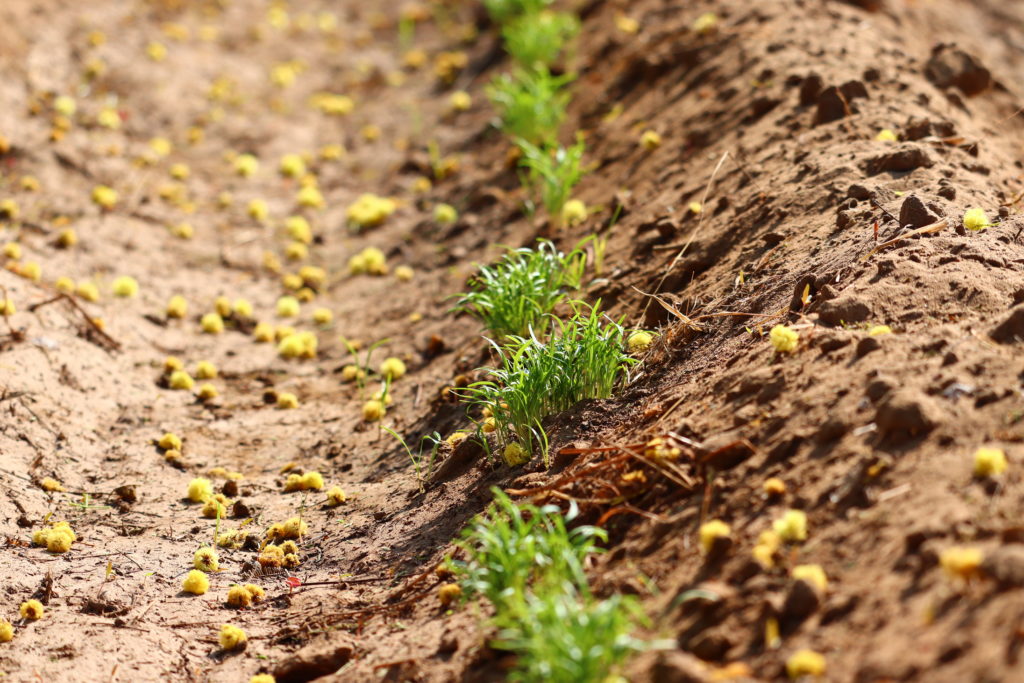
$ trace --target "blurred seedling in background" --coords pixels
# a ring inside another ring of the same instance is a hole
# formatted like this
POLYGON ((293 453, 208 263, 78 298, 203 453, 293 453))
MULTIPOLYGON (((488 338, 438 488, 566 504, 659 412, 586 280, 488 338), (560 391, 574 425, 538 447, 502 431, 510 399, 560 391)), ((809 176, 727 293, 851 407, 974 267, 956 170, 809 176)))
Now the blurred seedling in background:
POLYGON ((571 74, 555 76, 544 66, 531 69, 517 69, 512 73, 499 74, 486 87, 485 92, 498 113, 498 127, 511 138, 520 138, 534 145, 553 144, 557 141, 559 131, 571 96, 566 87, 576 77, 571 74))
POLYGON ((572 190, 587 172, 581 163, 586 145, 580 133, 575 144, 567 148, 560 146, 537 146, 525 139, 518 139, 516 143, 522 153, 519 165, 528 170, 520 176, 522 183, 533 195, 527 204, 528 211, 532 213, 535 209, 538 200, 544 207, 551 221, 557 226, 562 222, 562 209, 571 196, 572 190))
POLYGON ((622 210, 622 205, 618 204, 615 209, 607 227, 602 233, 594 233, 580 241, 575 248, 585 250, 589 244, 592 253, 592 268, 595 276, 600 277, 604 271, 604 266, 605 256, 610 235, 616 224, 622 210))
POLYGON ((343 380, 356 383, 361 395, 365 387, 367 379, 372 372, 370 364, 373 352, 378 348, 390 342, 388 338, 382 339, 367 347, 361 363, 359 359, 359 345, 342 336, 341 340, 354 361, 343 369, 343 380))
POLYGON ((439 145, 435 140, 431 140, 428 144, 428 153, 432 172, 434 180, 441 181, 456 173, 459 167, 459 162, 457 158, 452 156, 442 156, 439 145))
POLYGON ((416 18, 408 14, 403 14, 398 23, 398 43, 400 51, 404 53, 411 49, 415 41, 416 25, 416 18))
POLYGON ((574 15, 564 12, 542 11, 523 14, 507 22, 502 28, 505 49, 520 66, 526 69, 534 69, 540 67, 549 68, 557 61, 564 48, 578 33, 580 29, 579 21, 574 15))
POLYGON ((95 505, 91 503, 92 498, 89 493, 83 493, 82 498, 80 502, 66 501, 67 504, 84 512, 101 509, 111 509, 111 506, 107 505, 95 505))
POLYGON ((551 4, 552 0, 483 0, 484 6, 492 20, 498 24, 504 24, 518 17, 529 14, 537 13, 545 9, 551 4))

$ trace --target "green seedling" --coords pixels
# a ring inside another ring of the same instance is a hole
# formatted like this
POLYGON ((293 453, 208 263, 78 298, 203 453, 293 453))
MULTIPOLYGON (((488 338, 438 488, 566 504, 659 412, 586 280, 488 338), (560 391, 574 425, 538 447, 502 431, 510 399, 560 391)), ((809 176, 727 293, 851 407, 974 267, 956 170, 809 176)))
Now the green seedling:
POLYGON ((603 234, 594 233, 580 241, 577 245, 575 249, 585 250, 589 244, 591 248, 593 257, 592 262, 593 272, 595 276, 600 276, 604 273, 605 256, 611 231, 614 226, 614 216, 613 222, 603 234))
POLYGON ((433 469, 433 465, 437 458, 437 455, 442 445, 446 442, 439 432, 436 431, 431 434, 422 436, 420 442, 420 456, 421 463, 423 458, 423 448, 424 444, 430 444, 429 460, 427 464, 427 477, 431 476, 433 469))
POLYGON ((622 324, 600 315, 600 301, 593 307, 575 301, 575 314, 566 322, 552 317, 552 333, 549 341, 543 343, 536 337, 510 337, 504 346, 491 342, 501 367, 485 369, 490 379, 472 384, 460 392, 465 402, 491 414, 494 432, 501 447, 517 441, 529 454, 539 447, 548 465, 547 438, 541 425, 544 418, 570 408, 582 399, 610 397, 617 384, 628 377, 628 369, 639 361, 628 355, 626 348, 627 331, 622 324))
POLYGON ((491 644, 496 648, 509 650, 517 654, 516 664, 508 676, 508 681, 521 682, 546 681, 554 683, 598 683, 619 679, 614 675, 630 655, 648 649, 645 642, 631 635, 637 624, 643 621, 643 613, 634 597, 617 595, 602 601, 581 598, 570 588, 527 595, 521 609, 515 612, 499 613, 495 621, 499 629, 498 638, 491 644))
POLYGON ((598 683, 607 681, 629 655, 645 648, 645 644, 629 634, 644 618, 633 598, 617 596, 603 602, 592 599, 584 569, 587 558, 602 551, 599 545, 607 541, 606 531, 587 525, 570 528, 579 511, 573 503, 565 516, 553 505, 538 507, 528 503, 517 504, 495 487, 495 500, 486 512, 473 520, 458 543, 466 560, 446 559, 446 567, 457 575, 467 595, 484 595, 493 605, 496 613, 491 623, 499 629, 493 646, 513 652, 518 657, 508 680, 598 683))
POLYGON ((395 438, 401 445, 406 452, 412 463, 416 474, 416 477, 420 492, 423 492, 424 488, 420 468, 420 462, 416 455, 414 455, 403 438, 395 431, 387 427, 382 427, 383 430, 395 438))
POLYGON ((483 4, 490 17, 495 23, 504 24, 519 16, 537 13, 551 4, 552 0, 484 0, 483 4))
POLYGON ((575 505, 565 517, 555 505, 539 507, 530 504, 517 504, 499 489, 493 488, 494 501, 485 513, 476 517, 464 531, 458 545, 464 552, 466 559, 449 563, 461 580, 466 593, 483 595, 500 610, 516 610, 523 601, 528 588, 535 583, 546 586, 556 586, 566 584, 586 585, 584 562, 590 555, 601 552, 599 545, 607 540, 607 533, 598 527, 584 526, 569 529, 567 524, 577 517, 575 505))
POLYGON ((582 135, 578 135, 576 143, 568 148, 562 147, 538 146, 523 138, 517 139, 516 143, 521 151, 520 166, 528 170, 521 177, 522 184, 533 193, 535 205, 537 198, 542 203, 550 218, 558 224, 561 220, 562 208, 570 197, 573 189, 587 172, 582 165, 582 160, 585 149, 585 142, 582 135))
POLYGON ((222 506, 218 505, 216 507, 216 518, 212 541, 210 547, 215 548, 219 545, 218 540, 220 536, 219 530, 220 530, 222 516, 221 515, 222 506))
POLYGON ((579 21, 574 15, 564 12, 541 11, 524 14, 508 21, 502 28, 505 49, 517 64, 525 69, 549 68, 557 61, 567 43, 578 34, 580 27, 579 21))
POLYGON ((447 171, 445 164, 445 158, 441 155, 440 148, 435 139, 428 142, 428 154, 431 167, 432 177, 436 180, 440 180, 446 177, 447 171))
POLYGON ((365 421, 374 422, 378 422, 378 439, 381 432, 384 428, 381 421, 385 415, 390 401, 390 389, 392 381, 391 377, 387 376, 383 376, 381 383, 381 389, 370 397, 372 398, 364 404, 363 411, 363 417, 365 421))
POLYGON ((426 477, 429 477, 438 450, 443 441, 439 433, 435 432, 431 435, 426 435, 421 438, 421 446, 419 454, 414 454, 405 441, 397 432, 387 427, 382 427, 382 429, 395 438, 402 446, 406 452, 412 463, 415 471, 419 489, 421 493, 425 490, 424 486, 425 478, 422 468, 424 457, 422 446, 424 441, 432 444, 429 461, 427 467, 426 477))
POLYGON ((595 233, 593 243, 594 262, 593 266, 595 275, 598 276, 602 275, 604 271, 604 262, 605 254, 609 238, 607 234, 601 238, 595 233))
POLYGON ((535 249, 525 248, 509 250, 505 257, 493 265, 480 267, 478 273, 468 283, 471 291, 460 295, 454 310, 468 312, 479 318, 488 330, 499 339, 509 336, 526 336, 539 327, 542 322, 566 296, 568 291, 579 288, 585 266, 585 254, 577 248, 564 255, 550 241, 542 240, 535 249))
POLYGON ((416 26, 416 22, 415 18, 409 15, 403 15, 398 24, 398 43, 400 48, 403 52, 409 50, 413 45, 415 40, 416 26))
POLYGON ((570 97, 567 87, 576 77, 572 74, 555 76, 544 66, 527 69, 518 68, 511 74, 506 73, 496 76, 484 91, 497 110, 500 129, 510 137, 523 139, 535 145, 550 144, 556 142, 570 97))
POLYGON ((363 360, 360 364, 359 357, 359 349, 351 341, 344 337, 340 338, 353 360, 352 366, 357 371, 352 374, 352 379, 357 385, 361 394, 365 387, 366 380, 372 371, 371 366, 371 360, 373 352, 378 348, 390 342, 389 338, 383 339, 376 342, 367 347, 363 360))
POLYGON ((78 508, 84 512, 91 510, 107 509, 111 509, 111 506, 107 505, 97 505, 91 504, 91 497, 89 493, 83 493, 82 496, 81 502, 75 502, 67 501, 68 505, 78 508))
POLYGON ((392 381, 391 377, 387 376, 384 376, 381 382, 381 388, 378 399, 386 406, 388 404, 390 393, 390 389, 392 381))
POLYGON ((617 204, 609 221, 606 229, 601 233, 595 233, 584 239, 577 246, 578 249, 585 249, 588 244, 590 244, 593 252, 593 259, 592 263, 594 275, 599 277, 603 274, 606 250, 611 233, 615 227, 620 217, 623 208, 622 204, 617 204))

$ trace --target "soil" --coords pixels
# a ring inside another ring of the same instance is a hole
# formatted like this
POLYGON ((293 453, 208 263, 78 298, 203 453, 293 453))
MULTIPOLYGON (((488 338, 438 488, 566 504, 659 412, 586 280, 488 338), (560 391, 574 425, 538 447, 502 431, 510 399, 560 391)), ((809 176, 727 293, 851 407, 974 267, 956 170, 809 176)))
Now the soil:
POLYGON ((14 642, 0 645, 0 669, 8 680, 238 680, 269 671, 280 681, 502 680, 510 659, 489 647, 485 604, 442 610, 434 570, 467 520, 485 508, 493 485, 539 500, 575 499, 612 537, 590 572, 596 594, 634 593, 651 619, 643 634, 675 645, 637 657, 626 673, 635 681, 784 680, 786 657, 804 647, 826 655, 829 681, 1011 681, 1024 679, 1023 447, 1024 247, 1021 243, 1024 6, 992 0, 842 2, 646 0, 584 3, 567 140, 583 130, 593 168, 574 194, 594 209, 584 225, 559 230, 522 214, 517 180, 483 89, 504 65, 495 33, 471 3, 446 3, 415 31, 415 45, 430 56, 461 48, 470 59, 451 87, 402 63, 397 5, 303 0, 285 2, 292 26, 271 26, 271 3, 254 0, 39 0, 0 7, 2 184, 21 216, 4 220, 0 242, 16 241, 43 273, 39 282, 0 270, 0 294, 18 307, 0 326, 0 535, 4 617, 18 623, 14 642), (584 296, 660 336, 629 383, 614 399, 587 402, 549 421, 554 462, 509 469, 457 450, 439 475, 420 478, 399 441, 361 416, 368 388, 342 383, 348 338, 408 364, 384 422, 416 452, 423 436, 467 427, 470 419, 446 389, 488 361, 478 323, 449 309, 476 265, 545 234, 567 249, 595 231, 609 238, 603 272, 589 275, 584 296), (251 322, 230 320, 223 335, 202 334, 199 321, 219 296, 250 299, 256 320, 275 322, 282 277, 264 267, 264 251, 285 259, 284 217, 307 215, 317 236, 306 262, 326 269, 327 281, 294 325, 318 334, 317 358, 288 361, 252 339, 251 322), (216 467, 244 474, 227 528, 261 528, 299 514, 309 525, 299 568, 260 571, 253 549, 225 550, 205 596, 180 591, 195 549, 210 542, 217 526, 184 496, 190 481, 216 467), (767 571, 750 559, 757 538, 788 507, 806 511, 810 537, 767 571), (279 157, 343 144, 343 159, 314 161, 326 208, 296 208, 297 181, 277 174, 279 157), (216 364, 219 397, 207 403, 165 386, 162 365, 169 355, 216 364), (400 207, 382 226, 358 233, 346 227, 345 208, 365 191, 396 197, 400 207), (943 575, 938 555, 957 544, 984 550, 987 578, 965 583, 943 575), (349 495, 344 506, 326 507, 321 493, 283 493, 286 465, 294 472, 318 471, 349 495), (65 518, 79 538, 66 555, 30 547, 31 531, 65 518), (982 446, 1004 448, 1011 467, 997 482, 972 479, 972 453, 982 446), (730 523, 733 541, 722 553, 700 554, 696 528, 710 517, 730 523), (348 275, 347 259, 368 245, 386 252, 391 276, 348 275), (431 169, 430 146, 458 159, 457 171, 418 196, 412 184, 431 169), (672 468, 642 460, 642 445, 654 436, 672 437, 684 452, 672 468), (356 104, 348 116, 328 117, 308 106, 310 95, 323 91, 349 94, 356 104), (52 140, 52 95, 74 94, 79 109, 67 134, 52 140), (172 163, 188 163, 188 206, 159 199, 172 163), (229 585, 262 584, 267 600, 241 612, 223 603, 229 585), (100 302, 59 297, 54 284, 61 275, 98 284, 100 302), (822 565, 830 582, 822 596, 787 577, 792 565, 822 565), (225 656, 216 643, 221 623, 241 625, 250 637, 245 652, 225 656), (780 322, 800 332, 796 353, 774 354, 766 332, 780 322), (182 464, 169 464, 155 442, 167 431, 184 439, 182 464), (262 165, 253 178, 236 177, 226 154, 256 154, 262 165), (174 152, 150 166, 137 163, 157 135, 173 141, 174 152), (978 233, 963 229, 962 215, 981 206, 997 224, 978 233), (271 83, 271 68, 294 60, 303 66, 290 88, 271 83), (33 596, 47 605, 42 621, 19 623, 17 606, 33 596), (116 188, 120 202, 106 213, 89 200, 98 183, 116 188), (461 212, 454 226, 435 225, 431 209, 444 200, 461 212), (124 274, 139 280, 138 297, 115 298, 111 282, 124 274), (167 320, 165 303, 179 293, 191 304, 185 320, 167 320), (454 88, 473 94, 471 110, 453 115, 447 99, 454 88), (718 30, 699 36, 690 27, 707 10, 719 15, 718 30), (271 219, 262 225, 245 212, 254 197, 268 201, 271 219), (121 114, 118 131, 94 125, 107 104, 121 114), (648 128, 661 134, 662 146, 647 152, 637 141, 648 128), (207 96, 222 75, 234 86, 222 102, 207 96), (54 246, 64 224, 80 236, 74 248, 54 246), (169 226, 188 221, 196 231, 189 241, 172 236, 169 226), (273 406, 279 391, 298 395, 296 411, 273 406), (336 12, 337 28, 317 29, 317 12, 336 12), (145 57, 151 40, 167 46, 163 62, 145 57), (763 492, 770 476, 786 482, 782 497, 763 492), (322 305, 335 321, 317 328, 310 316, 322 305), (82 73, 98 57, 107 70, 90 81, 82 73), (621 13, 640 22, 636 35, 618 28, 621 13), (67 492, 45 493, 44 477, 59 479, 67 492), (393 277, 399 264, 416 270, 409 283, 393 277), (645 482, 621 480, 626 469, 644 471, 645 482), (771 619, 779 624, 780 640, 765 642, 771 619), (368 123, 381 129, 375 142, 360 135, 368 123), (881 129, 895 131, 898 142, 875 140, 881 129))

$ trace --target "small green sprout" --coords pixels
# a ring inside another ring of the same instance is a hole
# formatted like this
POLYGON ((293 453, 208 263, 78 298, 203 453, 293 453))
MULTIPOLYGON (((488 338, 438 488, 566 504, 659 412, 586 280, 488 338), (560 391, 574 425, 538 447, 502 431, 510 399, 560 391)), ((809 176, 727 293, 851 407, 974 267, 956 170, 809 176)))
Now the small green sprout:
POLYGON ((366 350, 362 361, 360 361, 358 346, 349 339, 342 337, 341 341, 352 357, 353 363, 344 367, 342 371, 342 377, 344 381, 355 383, 362 393, 368 375, 372 372, 370 364, 373 352, 378 348, 390 342, 390 338, 382 339, 370 345, 366 350))

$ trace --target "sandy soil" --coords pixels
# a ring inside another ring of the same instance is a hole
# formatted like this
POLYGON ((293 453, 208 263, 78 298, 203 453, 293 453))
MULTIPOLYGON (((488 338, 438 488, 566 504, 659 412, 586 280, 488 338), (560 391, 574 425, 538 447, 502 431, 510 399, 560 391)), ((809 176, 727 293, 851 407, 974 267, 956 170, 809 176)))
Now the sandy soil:
POLYGON ((1024 679, 1024 555, 1022 527, 1024 248, 1021 244, 1024 8, 1001 2, 600 1, 584 4, 570 126, 585 132, 594 169, 575 194, 596 209, 584 225, 556 232, 526 217, 482 88, 496 68, 496 38, 469 3, 454 3, 417 27, 414 44, 429 56, 462 48, 470 62, 449 88, 438 83, 431 66, 404 67, 396 7, 350 2, 288 1, 289 27, 274 27, 272 2, 173 0, 4 2, 0 12, 2 198, 16 199, 21 215, 3 219, 0 243, 19 242, 23 253, 0 272, 0 294, 18 307, 0 326, 1 615, 15 622, 20 602, 38 597, 48 612, 0 647, 5 680, 239 680, 267 671, 283 680, 500 680, 508 660, 488 647, 479 604, 441 610, 433 570, 467 520, 486 506, 492 484, 535 497, 572 496, 613 538, 591 573, 598 594, 636 593, 652 620, 646 635, 674 640, 678 649, 645 654, 630 666, 631 681, 783 680, 785 658, 802 647, 825 654, 834 681, 1010 681, 1024 679), (465 412, 443 390, 488 359, 476 322, 448 311, 474 265, 547 233, 567 248, 595 231, 609 236, 605 268, 584 290, 616 314, 661 333, 633 382, 614 400, 590 402, 550 421, 556 465, 501 469, 481 460, 422 487, 402 445, 360 414, 369 392, 340 380, 351 358, 342 339, 383 343, 371 363, 397 355, 410 367, 384 422, 414 448, 422 436, 467 426, 465 412), (261 571, 253 549, 224 550, 209 592, 199 597, 180 591, 195 549, 211 541, 216 524, 185 498, 188 483, 216 468, 240 473, 234 508, 220 529, 256 529, 300 514, 309 527, 299 568, 261 571), (809 540, 767 572, 750 559, 757 538, 786 507, 807 511, 809 540), (319 338, 317 358, 288 361, 251 336, 253 321, 291 324, 319 338), (303 265, 321 266, 327 278, 296 320, 276 317, 283 277, 303 265), (216 364, 216 400, 166 388, 165 357, 216 364), (345 208, 364 191, 395 197, 400 207, 381 227, 359 233, 346 227, 345 208), (325 202, 321 210, 296 206, 299 183, 276 172, 282 155, 309 152, 325 202), (652 436, 675 434, 687 450, 673 473, 618 458, 652 436), (989 578, 963 586, 938 567, 940 552, 956 545, 983 549, 989 578), (287 465, 294 473, 315 470, 349 495, 344 506, 326 507, 322 493, 283 493, 287 465), (251 301, 254 320, 230 320, 223 334, 202 334, 200 320, 220 296, 251 301), (971 478, 972 454, 981 446, 1004 448, 1011 468, 996 485, 971 478), (731 523, 733 543, 723 557, 702 557, 695 530, 711 516, 731 523), (79 538, 66 555, 30 546, 31 531, 63 518, 79 538), (305 261, 288 262, 284 218, 306 216, 316 236, 305 261), (822 564, 830 580, 825 596, 801 597, 787 570, 804 563, 822 564), (412 184, 430 169, 431 144, 459 161, 458 171, 422 196, 412 184), (348 275, 348 258, 369 245, 386 252, 390 275, 348 275), (227 587, 240 581, 263 585, 267 601, 241 612, 225 605, 227 587), (251 642, 243 653, 225 656, 216 645, 221 623, 244 626, 251 642), (774 355, 765 332, 782 321, 801 333, 797 353, 774 355), (344 93, 355 101, 348 116, 327 116, 308 105, 318 92, 344 93), (74 95, 78 108, 67 134, 54 136, 54 95, 74 95), (59 276, 96 284, 98 302, 57 296, 59 276), (968 207, 983 207, 999 224, 979 233, 962 229, 968 207), (168 463, 155 442, 168 431, 184 439, 181 463, 168 463), (430 217, 439 200, 459 208, 459 223, 441 228, 430 217), (89 199, 100 183, 118 191, 118 205, 104 212, 89 199), (238 178, 227 154, 258 156, 256 175, 238 178), (475 99, 469 112, 450 113, 447 93, 464 87, 475 99), (177 201, 166 201, 173 163, 189 166, 177 201), (128 274, 140 283, 136 298, 113 297, 113 281, 128 274), (692 22, 706 10, 721 17, 716 33, 696 35, 692 22), (173 142, 171 155, 142 164, 154 136, 173 142), (174 294, 189 300, 186 319, 167 319, 164 308, 174 294), (644 129, 658 130, 664 143, 650 153, 636 143, 644 129), (646 485, 626 487, 623 462, 646 471, 646 485), (253 221, 245 208, 256 197, 268 202, 269 220, 253 221), (273 68, 298 64, 288 88, 271 82, 273 68), (784 480, 788 492, 770 498, 762 487, 770 476, 784 480), (118 112, 118 130, 96 124, 105 106, 118 112), (616 27, 622 12, 640 22, 635 36, 616 27), (281 391, 297 395, 298 410, 274 407, 281 391), (30 261, 41 267, 38 283, 16 273, 30 261), (71 248, 56 245, 66 226, 80 238, 71 248), (162 62, 146 56, 153 40, 167 47, 162 62), (780 624, 780 641, 764 642, 770 619, 780 624), (319 158, 327 145, 344 146, 342 159, 319 158), (334 313, 327 326, 311 320, 319 306, 334 313), (66 493, 43 491, 46 476, 61 481, 66 493), (170 230, 185 221, 195 229, 187 241, 170 230), (414 267, 411 282, 393 276, 399 265, 414 267), (266 268, 266 251, 284 263, 279 273, 266 268), (882 128, 896 132, 895 143, 875 140, 882 128), (338 26, 317 26, 329 10, 338 26))

